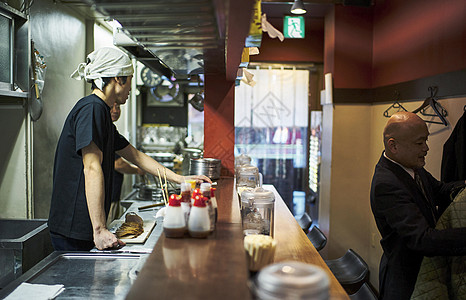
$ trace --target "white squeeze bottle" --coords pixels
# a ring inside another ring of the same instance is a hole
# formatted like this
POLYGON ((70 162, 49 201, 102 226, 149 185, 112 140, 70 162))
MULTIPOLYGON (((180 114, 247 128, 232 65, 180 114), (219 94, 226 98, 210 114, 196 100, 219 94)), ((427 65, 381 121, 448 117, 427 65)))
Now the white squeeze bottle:
POLYGON ((215 194, 216 188, 212 188, 210 189, 211 195, 211 197, 210 197, 215 214, 215 223, 216 223, 218 219, 218 215, 217 202, 215 194))
POLYGON ((204 197, 199 195, 194 197, 194 203, 191 209, 188 222, 188 229, 190 236, 197 238, 203 238, 207 237, 210 233, 210 218, 206 202, 208 200, 204 197))
POLYGON ((187 182, 182 182, 180 188, 181 186, 181 199, 182 197, 181 203, 181 207, 183 212, 185 216, 186 224, 187 224, 191 207, 191 184, 187 182))
POLYGON ((202 183, 200 187, 200 190, 203 196, 208 199, 207 201, 207 205, 209 213, 210 221, 210 230, 212 233, 215 229, 215 210, 213 206, 213 204, 211 200, 211 184, 209 183, 202 183))
POLYGON ((186 222, 184 214, 181 207, 181 196, 174 194, 170 196, 169 205, 166 209, 165 216, 163 222, 163 226, 164 232, 166 237, 171 238, 176 238, 183 237, 186 230, 186 222))

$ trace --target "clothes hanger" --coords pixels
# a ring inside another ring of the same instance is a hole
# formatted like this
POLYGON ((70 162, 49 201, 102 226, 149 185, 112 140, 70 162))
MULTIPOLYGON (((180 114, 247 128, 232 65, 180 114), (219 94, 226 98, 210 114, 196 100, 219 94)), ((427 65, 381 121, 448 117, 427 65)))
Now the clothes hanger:
POLYGON ((395 90, 395 95, 394 93, 395 101, 389 108, 387 108, 383 113, 383 115, 388 118, 392 116, 393 115, 388 112, 393 109, 397 110, 395 112, 403 111, 407 111, 407 109, 402 106, 398 101, 400 97, 400 94, 398 90, 395 90))
POLYGON ((413 111, 413 113, 420 113, 425 116, 436 117, 440 119, 440 121, 428 120, 423 120, 428 123, 441 124, 447 126, 449 125, 445 117, 449 114, 440 104, 437 100, 438 87, 432 86, 427 89, 430 91, 431 95, 425 99, 421 106, 413 111), (434 110, 434 114, 426 112, 429 106, 434 110))

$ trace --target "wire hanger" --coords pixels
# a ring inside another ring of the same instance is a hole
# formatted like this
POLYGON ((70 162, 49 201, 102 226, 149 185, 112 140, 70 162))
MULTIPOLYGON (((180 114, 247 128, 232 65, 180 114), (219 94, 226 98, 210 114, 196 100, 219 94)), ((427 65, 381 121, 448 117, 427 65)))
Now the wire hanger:
POLYGON ((400 92, 397 90, 396 89, 394 94, 395 100, 395 102, 388 108, 383 112, 383 115, 388 118, 392 116, 393 115, 388 112, 393 109, 397 111, 394 112, 404 111, 408 111, 397 101, 400 99, 400 92))
POLYGON ((421 106, 413 111, 414 114, 420 112, 423 116, 438 117, 441 121, 427 120, 423 120, 428 123, 441 124, 448 126, 448 121, 447 123, 446 117, 448 114, 447 110, 443 108, 437 100, 437 96, 438 88, 437 86, 432 86, 428 88, 428 89, 431 94, 430 96, 426 98, 421 106), (429 106, 433 109, 434 113, 427 113, 429 106))

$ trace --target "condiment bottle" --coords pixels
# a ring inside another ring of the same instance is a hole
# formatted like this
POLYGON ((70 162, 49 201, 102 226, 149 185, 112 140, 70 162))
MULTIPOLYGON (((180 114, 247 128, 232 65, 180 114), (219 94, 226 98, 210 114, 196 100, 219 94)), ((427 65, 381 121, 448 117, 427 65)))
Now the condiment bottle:
POLYGON ((215 223, 217 222, 218 216, 217 202, 215 194, 216 188, 212 188, 210 189, 211 195, 211 200, 215 213, 215 223))
POLYGON ((181 203, 181 207, 185 217, 186 223, 187 224, 190 211, 191 207, 191 184, 187 182, 182 182, 180 188, 181 186, 181 199, 182 197, 181 203))
POLYGON ((172 194, 169 199, 169 204, 166 209, 165 216, 163 222, 163 227, 166 237, 172 238, 176 238, 183 237, 186 229, 186 221, 181 206, 181 196, 174 194, 172 194))
POLYGON ((188 224, 188 228, 190 236, 197 238, 203 238, 207 237, 210 233, 210 219, 206 203, 206 199, 202 196, 199 195, 194 198, 194 203, 189 216, 188 224))
POLYGON ((200 187, 200 191, 202 192, 203 197, 207 199, 207 206, 209 214, 210 220, 210 230, 212 233, 215 229, 215 212, 211 199, 211 193, 210 188, 211 190, 211 184, 209 183, 202 183, 200 187))

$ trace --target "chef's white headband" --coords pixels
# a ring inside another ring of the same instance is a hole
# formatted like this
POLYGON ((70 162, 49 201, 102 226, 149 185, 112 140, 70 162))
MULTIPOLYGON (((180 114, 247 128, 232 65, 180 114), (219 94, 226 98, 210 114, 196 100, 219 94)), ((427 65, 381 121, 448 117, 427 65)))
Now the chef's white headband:
POLYGON ((88 83, 94 80, 95 85, 102 91, 103 86, 102 77, 109 77, 128 76, 133 75, 134 71, 131 59, 123 52, 116 48, 108 47, 104 47, 94 51, 87 56, 87 63, 80 63, 77 68, 70 77, 79 80, 85 79, 88 83))

